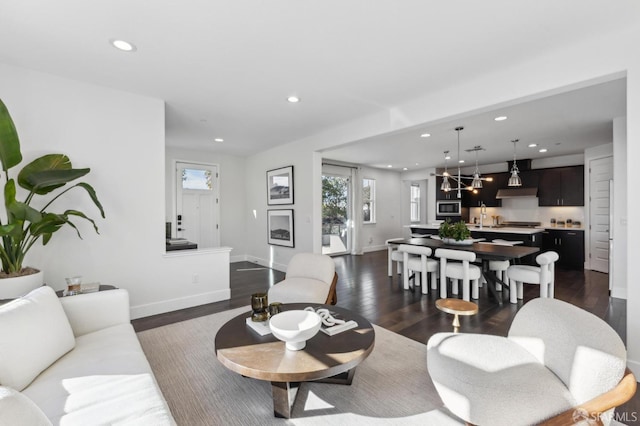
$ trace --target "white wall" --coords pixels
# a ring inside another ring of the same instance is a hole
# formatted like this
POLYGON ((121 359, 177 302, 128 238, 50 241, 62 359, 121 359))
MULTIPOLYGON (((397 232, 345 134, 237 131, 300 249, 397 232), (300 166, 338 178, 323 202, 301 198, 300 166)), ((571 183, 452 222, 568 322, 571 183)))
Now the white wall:
POLYGON ((400 190, 401 182, 399 173, 380 169, 363 167, 361 170, 361 178, 375 179, 376 183, 376 224, 364 224, 362 228, 362 237, 361 239, 364 252, 386 249, 385 242, 387 239, 399 237, 398 230, 401 229, 403 223, 402 216, 402 210, 403 204, 400 190))
MULTIPOLYGON (((403 105, 394 105, 375 114, 325 131, 296 142, 252 156, 248 161, 249 174, 254 169, 252 180, 248 180, 248 186, 262 185, 255 171, 293 163, 306 168, 303 181, 312 193, 319 190, 314 186, 313 177, 320 161, 317 151, 374 136, 455 116, 459 117, 517 100, 526 100, 627 76, 627 116, 633 118, 627 121, 627 134, 630 141, 640 138, 640 55, 629 55, 640 41, 640 28, 620 30, 603 37, 579 40, 572 46, 558 46, 542 55, 528 58, 526 62, 514 63, 512 67, 486 74, 478 74, 476 78, 427 94, 403 105)), ((640 375, 640 286, 627 285, 626 279, 622 284, 628 291, 627 337, 629 365, 640 375)), ((296 200, 297 214, 314 216, 308 220, 318 222, 315 226, 319 229, 319 205, 314 203, 314 194, 296 200)), ((616 153, 617 158, 632 164, 640 162, 640 144, 628 143, 626 152, 616 153)), ((296 234, 306 240, 295 243, 305 249, 320 247, 319 237, 310 232, 296 234)), ((640 199, 633 194, 630 187, 625 194, 628 201, 628 211, 639 210, 640 199)), ((249 242, 248 250, 261 257, 270 254, 262 241, 255 245, 249 242)), ((631 238, 640 239, 640 221, 629 221, 627 230, 631 238)), ((640 258, 640 245, 628 245, 628 259, 640 258)), ((630 270, 633 266, 623 258, 624 252, 616 241, 616 253, 621 253, 620 268, 630 270)), ((264 203, 256 202, 258 216, 264 215, 264 203)), ((626 172, 628 180, 635 178, 630 167, 626 172)), ((290 253, 279 252, 280 259, 288 258, 290 253)), ((259 192, 248 195, 265 198, 259 192)), ((622 211, 621 217, 627 218, 627 211, 622 211)), ((257 231, 263 232, 262 226, 257 231)))
MULTIPOLYGON (((166 256, 164 241, 165 203, 164 186, 164 102, 158 100, 0 64, 0 93, 14 120, 20 137, 23 154, 27 161, 48 152, 60 152, 68 155, 76 167, 91 167, 91 173, 84 179, 94 186, 106 212, 106 220, 97 220, 101 235, 96 235, 88 225, 77 220, 84 239, 79 241, 72 229, 64 229, 55 234, 47 247, 36 246, 27 256, 26 263, 43 269, 46 283, 56 289, 65 288, 65 276, 82 275, 85 282, 97 282, 114 285, 129 290, 134 318, 228 298, 229 294, 228 250, 200 254, 193 256, 166 256)), ((98 215, 90 201, 79 192, 68 198, 68 204, 61 202, 59 209, 76 208, 97 219, 98 215)))
MULTIPOLYGON (((172 221, 175 209, 175 182, 174 161, 177 160, 213 164, 217 165, 220 178, 220 246, 232 247, 231 256, 231 262, 245 260, 247 236, 245 226, 245 218, 237 212, 245 211, 246 200, 244 196, 245 190, 245 158, 221 154, 209 151, 190 150, 167 146, 165 161, 165 213, 166 221, 172 221)), ((167 138, 167 144, 170 145, 174 142, 167 138)))
MULTIPOLYGON (((627 130, 633 130, 637 124, 640 110, 637 115, 630 115, 635 123, 629 127, 627 117, 618 118, 614 119, 613 134, 614 171, 613 169, 614 193, 613 218, 614 233, 613 284, 611 291, 612 297, 628 297, 627 307, 628 317, 632 317, 636 327, 640 321, 640 295, 634 281, 630 281, 628 277, 634 278, 638 275, 631 272, 635 272, 634 261, 638 258, 637 245, 629 246, 629 241, 637 241, 640 236, 640 228, 635 229, 637 220, 632 220, 630 226, 626 226, 628 217, 635 219, 630 213, 640 208, 636 193, 628 183, 636 181, 637 175, 634 171, 634 165, 639 163, 640 157, 628 157, 627 130), (635 296, 631 301, 630 293, 635 296)), ((640 340, 640 332, 638 328, 631 329, 631 325, 627 323, 628 335, 636 336, 640 340)), ((636 358, 632 358, 640 364, 640 352, 636 358)), ((638 130, 628 134, 635 134, 637 142, 638 130)), ((640 341, 637 348, 640 351, 640 341)))

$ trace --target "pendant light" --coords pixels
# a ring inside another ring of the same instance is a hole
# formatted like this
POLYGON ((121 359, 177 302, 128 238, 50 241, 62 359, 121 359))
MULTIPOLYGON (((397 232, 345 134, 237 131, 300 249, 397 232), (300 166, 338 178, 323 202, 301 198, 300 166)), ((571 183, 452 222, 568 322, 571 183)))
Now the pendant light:
POLYGON ((520 140, 516 139, 511 141, 514 145, 514 160, 513 165, 511 171, 511 175, 508 181, 508 186, 511 187, 518 187, 522 186, 522 182, 520 177, 519 176, 519 170, 516 163, 516 143, 520 140))
POLYGON ((483 184, 480 175, 478 167, 478 151, 482 149, 482 147, 480 146, 474 146, 476 160, 475 169, 475 170, 473 174, 473 180, 471 186, 475 189, 479 189, 483 188, 483 184))
POLYGON ((444 151, 445 157, 445 170, 443 174, 443 180, 440 189, 445 192, 447 192, 451 191, 451 185, 448 179, 449 174, 447 168, 447 161, 449 157, 448 153, 450 152, 448 151, 444 151))

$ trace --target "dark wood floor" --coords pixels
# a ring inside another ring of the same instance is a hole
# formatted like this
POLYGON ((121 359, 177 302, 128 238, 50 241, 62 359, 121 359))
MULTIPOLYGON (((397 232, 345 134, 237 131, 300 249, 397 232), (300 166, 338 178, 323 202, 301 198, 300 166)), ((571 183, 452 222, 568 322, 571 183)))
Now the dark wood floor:
MULTIPOLYGON (((430 336, 440 331, 451 331, 452 316, 436 309, 437 294, 422 295, 419 286, 414 292, 402 290, 401 275, 387 276, 387 250, 373 252, 360 256, 349 255, 334 257, 339 278, 337 286, 338 306, 353 310, 377 325, 425 344, 430 336)), ((251 293, 267 290, 271 286, 284 278, 284 273, 249 262, 239 262, 230 264, 231 299, 173 312, 140 319, 133 321, 134 328, 139 331, 243 306, 249 305, 251 293)), ((564 270, 557 268, 556 273, 555 297, 573 304, 591 312, 607 321, 626 342, 626 301, 608 297, 608 275, 586 270, 564 270)), ((539 287, 525 284, 524 299, 514 306, 507 301, 501 306, 489 299, 486 287, 480 289, 479 310, 477 316, 461 317, 461 330, 465 332, 506 335, 515 314, 522 304, 539 295, 539 287)), ((634 413, 640 413, 640 392, 628 403, 617 410, 628 417, 624 423, 633 424, 629 420, 634 413)))

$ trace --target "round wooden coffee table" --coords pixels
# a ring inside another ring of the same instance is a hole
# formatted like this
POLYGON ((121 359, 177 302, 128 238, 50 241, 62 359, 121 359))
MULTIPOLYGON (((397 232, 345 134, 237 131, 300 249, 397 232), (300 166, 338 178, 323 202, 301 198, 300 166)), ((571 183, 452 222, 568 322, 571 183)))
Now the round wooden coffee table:
POLYGON ((370 354, 374 347, 375 333, 371 323, 363 317, 345 309, 330 305, 308 304, 282 304, 281 311, 303 309, 308 306, 327 308, 335 317, 346 320, 356 320, 358 327, 330 336, 321 332, 306 342, 306 347, 299 351, 286 350, 284 343, 270 334, 262 336, 248 326, 245 321, 251 314, 251 310, 232 319, 220 328, 215 338, 215 345, 218 360, 229 369, 244 376, 271 382, 275 417, 290 418, 296 395, 301 382, 316 381, 350 385, 353 379, 356 366, 370 354))
POLYGON ((464 316, 475 315, 478 311, 478 305, 472 302, 459 299, 449 298, 438 299, 435 304, 438 309, 444 312, 454 314, 454 319, 452 323, 455 332, 458 332, 460 327, 459 315, 466 315, 464 316))

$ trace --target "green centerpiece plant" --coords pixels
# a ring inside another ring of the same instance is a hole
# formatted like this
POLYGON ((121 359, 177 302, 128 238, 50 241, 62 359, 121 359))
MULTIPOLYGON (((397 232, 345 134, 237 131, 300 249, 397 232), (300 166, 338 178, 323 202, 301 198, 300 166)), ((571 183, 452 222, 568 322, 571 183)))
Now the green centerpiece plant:
POLYGON ((470 238, 471 233, 464 221, 460 221, 455 223, 451 223, 451 221, 447 220, 441 224, 438 231, 438 235, 443 239, 452 239, 457 241, 461 241, 470 238))
POLYGON ((28 275, 38 271, 31 268, 23 268, 23 262, 27 253, 38 240, 42 239, 43 246, 50 241, 54 233, 66 225, 74 229, 79 237, 82 238, 77 226, 72 222, 71 218, 81 218, 90 222, 97 234, 98 228, 94 220, 77 210, 67 209, 60 213, 50 211, 54 203, 59 204, 60 197, 75 188, 84 190, 100 212, 101 216, 105 217, 104 211, 93 187, 86 182, 79 182, 58 191, 68 183, 84 176, 90 172, 90 168, 74 169, 69 158, 63 154, 47 154, 36 159, 24 166, 18 173, 16 178, 10 177, 9 170, 19 165, 23 161, 18 135, 13 121, 4 103, 0 99, 0 160, 4 174, 4 217, 0 217, 0 257, 1 267, 0 278, 28 275), (20 193, 26 194, 22 200, 18 200, 18 186, 24 189, 20 193), (49 196, 49 199, 41 200, 42 196, 49 196))

